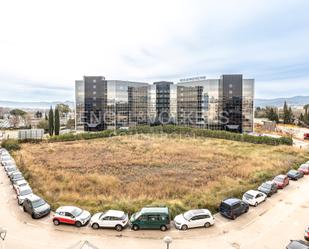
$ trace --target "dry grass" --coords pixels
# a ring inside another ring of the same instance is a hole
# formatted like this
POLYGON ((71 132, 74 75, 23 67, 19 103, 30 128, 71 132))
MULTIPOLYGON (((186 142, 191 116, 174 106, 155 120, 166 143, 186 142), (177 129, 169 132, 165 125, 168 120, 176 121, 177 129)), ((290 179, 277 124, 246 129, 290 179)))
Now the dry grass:
POLYGON ((285 172, 290 168, 308 159, 309 152, 301 151, 288 146, 275 146, 259 145, 223 140, 199 138, 183 138, 171 136, 145 135, 134 135, 84 141, 34 144, 24 144, 21 150, 14 155, 19 166, 35 191, 44 197, 55 207, 65 204, 72 204, 81 206, 93 212, 110 208, 116 208, 131 212, 135 211, 145 205, 170 205, 173 214, 189 208, 206 207, 214 210, 222 199, 229 196, 238 196, 247 189, 255 187, 262 181, 279 173, 285 172))

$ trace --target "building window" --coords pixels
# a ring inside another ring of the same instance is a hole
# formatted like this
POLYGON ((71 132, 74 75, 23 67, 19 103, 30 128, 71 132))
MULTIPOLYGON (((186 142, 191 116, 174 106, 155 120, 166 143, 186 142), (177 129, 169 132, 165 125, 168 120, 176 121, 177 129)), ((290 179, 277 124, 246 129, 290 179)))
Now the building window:
POLYGON ((93 88, 96 89, 96 85, 93 85, 93 88))
POLYGON ((231 84, 229 84, 229 88, 232 88, 234 86, 231 84))
POLYGON ((96 79, 95 80, 94 78, 93 83, 96 83, 96 79))
POLYGON ((232 90, 231 90, 229 90, 229 94, 231 94, 232 96, 233 92, 232 90))
POLYGON ((93 95, 96 95, 96 91, 93 91, 93 95))

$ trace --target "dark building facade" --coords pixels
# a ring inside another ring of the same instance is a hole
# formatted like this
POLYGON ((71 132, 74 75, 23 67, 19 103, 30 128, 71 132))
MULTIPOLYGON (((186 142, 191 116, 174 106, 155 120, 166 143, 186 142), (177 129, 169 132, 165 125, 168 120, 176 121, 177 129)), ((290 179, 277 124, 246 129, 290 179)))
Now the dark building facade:
POLYGON ((76 129, 80 130, 93 131, 108 129, 116 129, 122 127, 130 127, 138 125, 143 125, 174 124, 202 128, 226 130, 240 132, 253 132, 253 110, 254 88, 254 79, 243 79, 243 75, 237 74, 235 75, 223 75, 218 79, 206 79, 206 77, 197 77, 184 79, 176 84, 166 81, 155 82, 151 85, 147 83, 115 80, 107 80, 101 76, 85 76, 83 80, 78 80, 75 82, 76 88, 75 94, 76 102, 76 129))

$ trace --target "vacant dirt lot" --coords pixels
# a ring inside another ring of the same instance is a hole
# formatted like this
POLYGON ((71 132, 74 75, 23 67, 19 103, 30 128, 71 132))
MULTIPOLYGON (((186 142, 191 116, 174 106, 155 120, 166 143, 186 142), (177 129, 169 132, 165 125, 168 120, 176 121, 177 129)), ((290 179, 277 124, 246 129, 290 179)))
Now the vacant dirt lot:
POLYGON ((309 152, 302 151, 288 146, 268 146, 214 139, 191 138, 153 135, 134 135, 84 141, 34 144, 24 144, 19 152, 15 153, 16 161, 35 191, 47 199, 54 208, 60 205, 67 204, 78 205, 94 212, 110 208, 122 209, 129 212, 133 212, 145 205, 169 205, 174 213, 190 208, 207 207, 213 210, 217 207, 221 199, 230 196, 238 196, 249 188, 254 188, 264 180, 270 178, 279 173, 285 172, 290 168, 308 160, 309 152))

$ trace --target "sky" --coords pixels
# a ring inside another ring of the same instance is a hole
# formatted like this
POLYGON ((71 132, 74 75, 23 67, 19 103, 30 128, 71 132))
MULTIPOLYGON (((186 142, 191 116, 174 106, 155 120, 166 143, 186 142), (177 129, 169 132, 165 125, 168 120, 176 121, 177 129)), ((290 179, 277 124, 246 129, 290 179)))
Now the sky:
POLYGON ((179 79, 195 76, 205 76, 209 78, 218 78, 221 74, 238 73, 243 74, 245 78, 255 78, 255 97, 260 98, 290 97, 297 95, 309 95, 309 0, 303 0, 177 0, 122 0, 107 1, 101 0, 74 1, 64 0, 26 0, 0 0, 0 100, 21 101, 57 101, 74 100, 74 82, 86 75, 102 75, 108 79, 131 80, 151 83, 160 80, 169 80, 177 83, 179 79))

